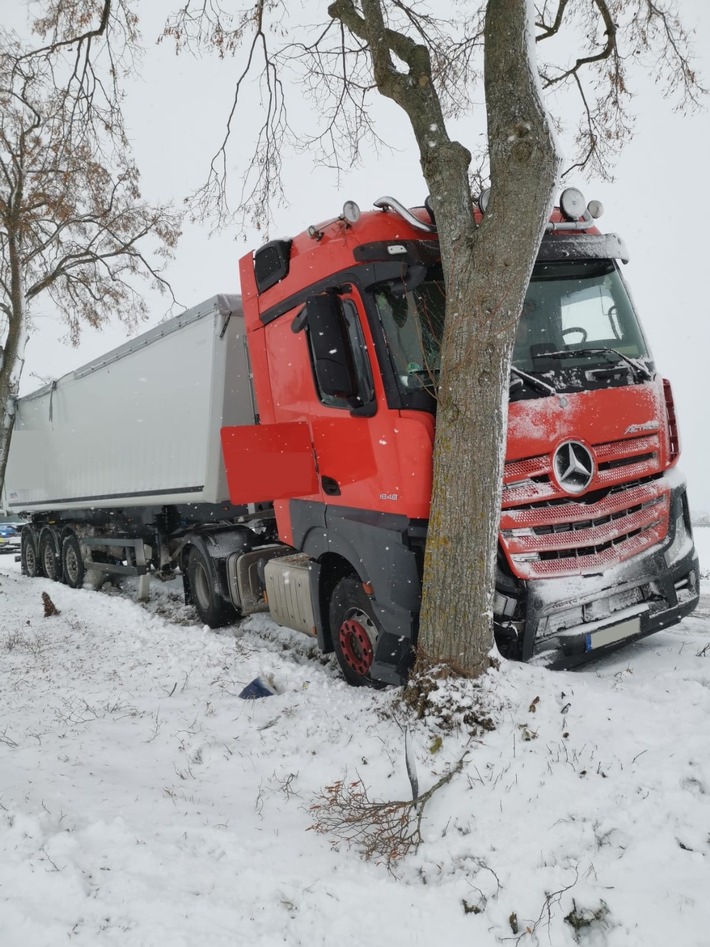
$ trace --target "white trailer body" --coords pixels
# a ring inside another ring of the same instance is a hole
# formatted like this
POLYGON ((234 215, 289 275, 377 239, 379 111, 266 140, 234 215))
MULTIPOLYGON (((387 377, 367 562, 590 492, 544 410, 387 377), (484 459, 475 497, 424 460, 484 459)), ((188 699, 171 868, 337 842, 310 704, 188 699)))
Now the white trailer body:
POLYGON ((19 399, 5 482, 5 503, 12 512, 34 513, 51 510, 98 509, 208 503, 229 503, 219 432, 224 425, 254 424, 255 414, 240 296, 218 295, 154 328, 36 392, 19 399))

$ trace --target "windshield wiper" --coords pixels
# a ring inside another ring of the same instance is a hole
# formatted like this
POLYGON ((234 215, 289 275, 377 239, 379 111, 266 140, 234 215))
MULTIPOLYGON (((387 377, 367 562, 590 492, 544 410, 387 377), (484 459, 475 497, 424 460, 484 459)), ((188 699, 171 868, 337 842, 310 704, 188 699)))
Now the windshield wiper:
POLYGON ((532 357, 536 359, 551 358, 571 358, 602 354, 607 355, 612 355, 628 364, 632 370, 635 380, 652 380, 653 374, 650 370, 642 361, 630 358, 616 349, 606 346, 575 349, 570 349, 538 353, 532 357))
POLYGON ((547 383, 528 374, 513 366, 509 369, 511 373, 534 389, 546 395, 551 395, 556 393, 556 389, 547 383))

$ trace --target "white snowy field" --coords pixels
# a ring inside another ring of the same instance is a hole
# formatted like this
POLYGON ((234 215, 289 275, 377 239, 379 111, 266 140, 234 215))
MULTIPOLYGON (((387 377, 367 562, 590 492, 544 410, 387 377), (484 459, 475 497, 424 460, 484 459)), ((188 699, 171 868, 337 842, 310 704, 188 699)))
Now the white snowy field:
MULTIPOLYGON (((475 731, 463 723, 445 732, 432 717, 413 721, 398 703, 399 691, 352 690, 306 638, 259 618, 217 634, 199 626, 174 585, 154 587, 152 603, 139 606, 128 593, 90 592, 23 577, 11 556, 0 557, 0 946, 51 947, 58 945, 230 945, 359 945, 477 947, 506 944, 708 947, 710 940, 710 579, 700 611, 682 623, 581 671, 566 673, 504 663, 481 684, 450 687, 463 712, 485 705, 496 729, 475 731), (403 745, 407 724, 422 792, 466 755, 461 770, 431 798, 424 812, 421 845, 390 866, 312 829, 318 796, 329 784, 361 780, 373 800, 411 800, 403 745), (272 681, 277 695, 247 702, 237 695, 257 674, 272 681), (41 593, 47 591, 61 614, 44 619, 41 593)), ((710 564, 710 529, 696 531, 702 557, 710 564)))

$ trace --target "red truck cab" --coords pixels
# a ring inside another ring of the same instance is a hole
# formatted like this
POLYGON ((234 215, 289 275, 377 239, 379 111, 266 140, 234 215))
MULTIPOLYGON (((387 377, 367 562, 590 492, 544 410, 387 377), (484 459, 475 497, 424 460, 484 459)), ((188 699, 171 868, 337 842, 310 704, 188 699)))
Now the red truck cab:
MULTIPOLYGON (((434 220, 427 208, 406 209, 390 198, 382 198, 376 211, 361 214, 350 204, 340 217, 310 228, 292 240, 274 240, 240 260, 242 298, 259 425, 222 430, 223 453, 232 503, 274 501, 279 540, 299 555, 306 568, 311 610, 307 619, 324 650, 334 649, 349 680, 399 683, 406 677, 416 639, 430 495, 439 351, 445 308, 445 292, 434 220)), ((618 264, 628 256, 620 238, 597 231, 589 211, 568 213, 563 198, 544 236, 526 299, 513 355, 494 618, 496 640, 503 655, 570 667, 604 651, 677 622, 698 604, 698 566, 692 539, 684 480, 676 468, 679 446, 671 389, 657 372, 618 264)))

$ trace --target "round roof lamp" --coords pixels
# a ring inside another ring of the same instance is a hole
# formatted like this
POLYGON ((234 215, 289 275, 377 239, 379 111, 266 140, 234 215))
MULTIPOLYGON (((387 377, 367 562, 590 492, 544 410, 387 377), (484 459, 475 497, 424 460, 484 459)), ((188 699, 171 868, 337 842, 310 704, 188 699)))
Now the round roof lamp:
POLYGON ((344 203, 343 207, 342 218, 351 225, 355 224, 359 220, 361 212, 359 207, 355 201, 349 200, 344 203))
POLYGON ((567 220, 572 221, 578 220, 584 213, 586 209, 586 202, 582 193, 576 188, 567 188, 562 193, 560 199, 560 208, 563 215, 567 220))

